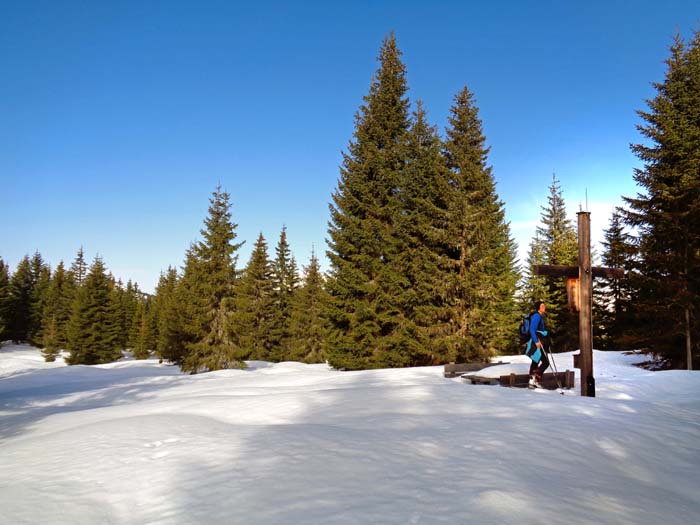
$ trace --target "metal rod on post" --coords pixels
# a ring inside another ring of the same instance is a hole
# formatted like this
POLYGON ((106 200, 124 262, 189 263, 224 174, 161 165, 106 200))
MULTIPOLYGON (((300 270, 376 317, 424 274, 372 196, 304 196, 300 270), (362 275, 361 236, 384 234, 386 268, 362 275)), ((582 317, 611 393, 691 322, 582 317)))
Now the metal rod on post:
POLYGON ((579 280, 581 309, 579 313, 579 329, 581 384, 581 396, 595 397, 595 382, 593 374, 592 329, 592 275, 590 245, 590 212, 578 212, 578 237, 579 259, 579 280))

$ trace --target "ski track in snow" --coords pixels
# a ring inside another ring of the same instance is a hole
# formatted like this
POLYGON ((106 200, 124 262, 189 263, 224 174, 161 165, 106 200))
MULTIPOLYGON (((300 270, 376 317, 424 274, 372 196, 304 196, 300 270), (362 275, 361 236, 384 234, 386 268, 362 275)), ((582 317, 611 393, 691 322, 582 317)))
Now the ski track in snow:
MULTIPOLYGON (((66 367, 62 362, 44 363, 37 348, 9 344, 0 349, 0 513, 2 523, 121 524, 239 523, 244 524, 466 523, 533 524, 695 524, 700 508, 700 373, 683 371, 651 372, 631 366, 645 356, 595 352, 596 398, 580 398, 576 389, 561 396, 553 392, 466 384, 460 379, 444 379, 442 367, 346 372, 330 371, 326 365, 250 362, 250 368, 189 376, 154 360, 126 360, 106 365, 66 367)), ((494 367, 479 374, 520 372, 528 366, 526 357, 514 356, 511 364, 494 367)), ((558 370, 572 369, 571 354, 556 354, 558 370)))

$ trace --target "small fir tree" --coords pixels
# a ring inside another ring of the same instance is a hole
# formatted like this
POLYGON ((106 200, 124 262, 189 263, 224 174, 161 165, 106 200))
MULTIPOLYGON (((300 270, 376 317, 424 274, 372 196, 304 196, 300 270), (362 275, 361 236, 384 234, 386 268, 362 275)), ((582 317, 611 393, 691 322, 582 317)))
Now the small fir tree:
POLYGON ((114 282, 107 273, 102 259, 98 255, 93 262, 85 279, 74 300, 71 316, 68 325, 68 343, 70 354, 68 364, 98 364, 111 362, 121 357, 121 349, 115 336, 115 327, 119 326, 115 301, 113 293, 114 282))
POLYGON ((185 355, 185 351, 180 314, 181 308, 179 303, 178 282, 177 270, 170 266, 165 274, 161 274, 154 300, 157 316, 157 330, 156 351, 158 356, 162 359, 181 365, 185 355))
POLYGON ((29 256, 25 256, 18 264, 10 279, 9 288, 10 288, 9 299, 9 336, 14 342, 28 341, 31 328, 31 323, 32 299, 34 284, 34 280, 29 256))
POLYGON ((237 276, 236 272, 237 252, 243 243, 235 244, 237 224, 231 222, 230 195, 219 186, 212 196, 204 228, 201 232, 203 239, 191 246, 182 282, 186 285, 186 299, 194 300, 188 307, 192 317, 185 327, 189 340, 185 343, 187 354, 183 362, 182 369, 193 373, 201 371, 245 366, 240 361, 240 355, 228 331, 229 319, 233 302, 234 286, 237 276))
POLYGON ((74 296, 69 276, 65 270, 63 261, 61 261, 53 275, 47 293, 42 317, 44 356, 47 361, 54 361, 61 349, 65 349, 67 345, 67 336, 66 331, 71 309, 71 303, 74 296))
POLYGON ((82 245, 76 255, 76 257, 71 265, 70 271, 71 279, 75 284, 78 288, 81 287, 87 275, 88 267, 84 257, 84 251, 82 245))
POLYGON ((144 298, 139 300, 134 318, 134 329, 136 333, 133 337, 133 355, 135 359, 148 359, 155 347, 155 337, 154 320, 152 310, 149 306, 149 302, 144 298))
MULTIPOLYGON (((537 226, 536 233, 530 248, 528 263, 554 265, 578 266, 578 244, 576 232, 566 214, 566 207, 559 182, 554 174, 549 190, 548 205, 542 207, 541 224, 537 226)), ((535 301, 544 301, 547 305, 546 323, 549 332, 553 335, 555 351, 570 351, 578 347, 578 315, 569 309, 565 281, 561 279, 543 278, 535 275, 531 264, 527 270, 527 278, 522 308, 533 310, 535 301), (546 290, 541 294, 543 282, 546 290)))
POLYGON ((51 271, 49 266, 44 262, 42 256, 36 251, 31 261, 31 270, 33 283, 30 302, 30 313, 28 339, 34 346, 42 346, 43 340, 42 319, 47 297, 47 293, 51 282, 51 271))
POLYGON ((10 304, 10 285, 9 266, 0 258, 0 344, 6 339, 9 320, 10 304))
POLYGON ((235 337, 236 345, 240 355, 247 359, 268 360, 271 356, 273 341, 271 337, 271 326, 274 313, 272 270, 268 254, 266 240, 260 232, 249 261, 236 287, 236 303, 230 326, 235 337))
POLYGON ((274 361, 281 361, 290 359, 291 349, 290 349, 292 334, 291 320, 294 297, 298 287, 298 271, 287 240, 286 227, 283 227, 276 249, 276 257, 272 263, 272 317, 270 321, 270 337, 272 346, 270 359, 274 361))
POLYGON ((320 268, 320 263, 313 250, 308 266, 304 267, 304 278, 301 286, 293 297, 292 307, 290 352, 289 359, 309 363, 321 363, 325 361, 325 355, 323 351, 323 346, 326 336, 326 324, 324 314, 327 294, 324 288, 324 278, 320 268))
POLYGON ((621 214, 617 209, 611 216, 609 227, 605 232, 605 239, 602 243, 603 247, 602 261, 604 266, 614 268, 621 268, 624 272, 624 277, 605 277, 600 279, 599 288, 601 292, 601 299, 599 308, 600 316, 600 330, 593 335, 598 338, 596 348, 621 350, 635 348, 637 341, 635 335, 637 324, 634 314, 634 299, 637 295, 634 284, 637 280, 636 263, 636 248, 633 237, 625 231, 621 214))

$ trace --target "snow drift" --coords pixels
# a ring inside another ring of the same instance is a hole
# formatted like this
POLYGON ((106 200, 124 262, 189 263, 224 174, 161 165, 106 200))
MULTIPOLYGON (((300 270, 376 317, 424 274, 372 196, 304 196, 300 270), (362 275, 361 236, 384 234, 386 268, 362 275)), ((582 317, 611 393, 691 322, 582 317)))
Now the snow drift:
MULTIPOLYGON (((62 362, 44 363, 38 349, 9 345, 0 349, 0 510, 3 523, 128 524, 232 523, 249 524, 453 523, 694 524, 700 511, 700 373, 682 371, 650 372, 632 366, 645 356, 595 352, 594 363, 598 398, 582 398, 573 390, 563 397, 553 392, 465 384, 461 379, 444 379, 441 367, 339 373, 323 365, 251 362, 248 370, 222 371, 191 376, 153 360, 125 360, 108 365, 67 367, 62 362)), ((559 370, 572 369, 571 354, 555 355, 559 370)), ((527 360, 516 356, 505 372, 527 370, 527 360)))

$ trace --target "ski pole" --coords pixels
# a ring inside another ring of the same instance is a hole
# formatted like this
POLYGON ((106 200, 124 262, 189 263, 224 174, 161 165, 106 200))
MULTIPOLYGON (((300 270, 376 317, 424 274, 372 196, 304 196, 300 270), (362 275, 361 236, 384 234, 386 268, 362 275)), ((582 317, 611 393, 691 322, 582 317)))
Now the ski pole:
POLYGON ((559 380, 558 375, 558 371, 553 357, 553 353, 551 349, 551 344, 550 347, 546 350, 549 354, 554 372, 555 372, 555 379, 560 390, 564 390, 563 389, 559 380))

